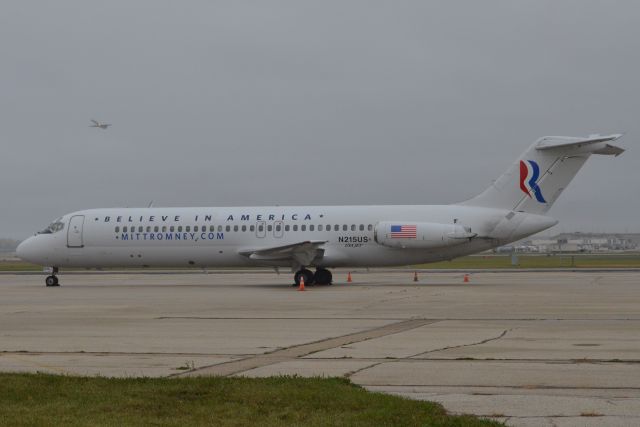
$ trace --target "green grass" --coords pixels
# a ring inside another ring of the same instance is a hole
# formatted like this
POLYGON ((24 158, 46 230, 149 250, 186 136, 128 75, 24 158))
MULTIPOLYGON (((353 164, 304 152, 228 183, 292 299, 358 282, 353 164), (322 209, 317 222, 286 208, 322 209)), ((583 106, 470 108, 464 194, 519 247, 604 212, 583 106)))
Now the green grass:
POLYGON ((36 265, 21 261, 0 261, 0 271, 7 271, 11 272, 13 271, 17 272, 24 271, 42 271, 42 267, 36 265))
MULTIPOLYGON (((572 255, 568 254, 556 255, 518 255, 518 266, 512 266, 510 255, 478 255, 462 257, 449 261, 417 265, 416 268, 435 269, 488 269, 513 268, 640 268, 640 254, 636 253, 629 254, 578 254, 572 255)), ((0 271, 13 272, 41 271, 43 267, 20 261, 0 261, 0 271)), ((84 269, 65 269, 65 271, 84 271, 84 269)), ((130 269, 134 271, 143 269, 130 269)), ((126 269, 113 269, 115 270, 127 270, 126 269)), ((158 270, 156 267, 150 270, 158 270)), ((112 269, 104 269, 108 271, 112 269)), ((214 271, 216 269, 208 269, 214 271)))
POLYGON ((418 265, 417 268, 434 269, 489 269, 512 268, 593 268, 640 268, 640 254, 590 255, 580 254, 570 255, 566 254, 560 255, 518 255, 518 266, 512 266, 510 255, 495 255, 479 255, 462 257, 449 261, 418 265))
POLYGON ((200 425, 231 426, 328 426, 498 426, 503 424, 470 416, 450 416, 439 404, 406 399, 394 396, 369 392, 341 378, 319 378, 275 377, 260 379, 236 378, 186 378, 182 379, 144 378, 110 379, 106 378, 59 376, 39 374, 0 374, 0 425, 13 426, 33 425, 100 426, 156 425, 171 426, 200 425))

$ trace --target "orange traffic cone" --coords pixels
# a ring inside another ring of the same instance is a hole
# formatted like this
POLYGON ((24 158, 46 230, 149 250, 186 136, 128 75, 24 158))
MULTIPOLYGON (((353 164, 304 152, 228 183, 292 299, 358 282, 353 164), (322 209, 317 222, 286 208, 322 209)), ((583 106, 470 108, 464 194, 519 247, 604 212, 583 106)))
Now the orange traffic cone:
POLYGON ((466 283, 470 282, 469 275, 470 274, 465 274, 464 277, 463 282, 466 283))
POLYGON ((304 274, 300 275, 300 278, 298 291, 305 291, 304 274))
POLYGON ((414 276, 413 280, 414 282, 418 282, 419 281, 417 273, 417 272, 418 271, 414 272, 414 276))
POLYGON ((351 272, 348 272, 347 281, 349 283, 353 282, 352 281, 351 272))

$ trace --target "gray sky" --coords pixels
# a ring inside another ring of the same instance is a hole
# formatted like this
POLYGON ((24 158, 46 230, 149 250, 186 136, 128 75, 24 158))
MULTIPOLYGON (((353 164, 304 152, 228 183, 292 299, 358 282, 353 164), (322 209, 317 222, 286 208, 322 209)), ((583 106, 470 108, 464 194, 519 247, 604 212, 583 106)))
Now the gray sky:
POLYGON ((640 231, 640 153, 640 3, 636 1, 354 1, 55 1, 3 1, 0 17, 0 177, 2 185, 0 236, 23 238, 66 212, 92 207, 145 206, 154 199, 156 206, 209 206, 283 204, 428 204, 457 202, 479 193, 539 136, 627 132, 620 145, 630 150, 618 158, 593 157, 549 213, 562 222, 553 231, 640 231), (106 131, 88 128, 90 117, 114 124, 106 131))

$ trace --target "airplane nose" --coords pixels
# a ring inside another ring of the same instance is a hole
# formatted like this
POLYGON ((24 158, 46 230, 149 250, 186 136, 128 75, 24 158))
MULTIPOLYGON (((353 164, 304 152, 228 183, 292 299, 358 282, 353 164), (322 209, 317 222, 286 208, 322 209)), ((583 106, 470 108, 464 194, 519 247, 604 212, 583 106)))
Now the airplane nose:
POLYGON ((25 249, 26 245, 25 244, 28 239, 23 241, 17 246, 16 251, 16 256, 22 259, 23 259, 23 255, 25 254, 25 249))
POLYGON ((35 258, 37 257, 37 253, 35 238, 36 237, 32 236, 20 243, 16 249, 16 256, 25 261, 32 262, 36 262, 35 258))

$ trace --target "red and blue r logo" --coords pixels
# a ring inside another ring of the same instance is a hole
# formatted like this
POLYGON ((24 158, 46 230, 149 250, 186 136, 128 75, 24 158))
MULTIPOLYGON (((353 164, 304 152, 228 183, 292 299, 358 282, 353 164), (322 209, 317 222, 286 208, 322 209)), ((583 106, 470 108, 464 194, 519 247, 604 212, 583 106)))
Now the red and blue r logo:
POLYGON ((536 200, 541 203, 546 203, 546 202, 537 183, 540 174, 539 165, 534 161, 528 160, 524 161, 520 161, 520 187, 522 191, 530 197, 535 196, 536 200))

